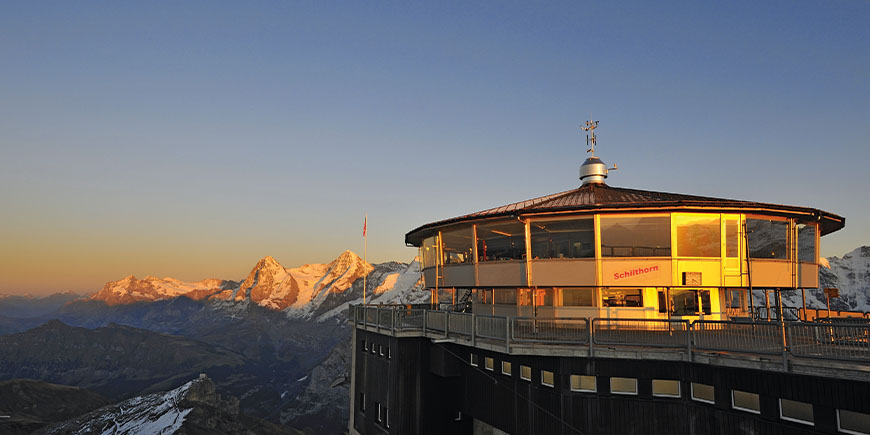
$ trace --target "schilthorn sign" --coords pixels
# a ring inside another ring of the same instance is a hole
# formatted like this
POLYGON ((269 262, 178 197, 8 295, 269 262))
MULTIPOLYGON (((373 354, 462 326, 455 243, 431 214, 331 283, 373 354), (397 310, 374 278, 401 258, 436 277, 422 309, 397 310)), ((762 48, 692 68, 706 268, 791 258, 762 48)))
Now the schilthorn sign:
POLYGON ((659 266, 655 265, 656 266, 642 267, 635 268, 621 272, 617 272, 613 273, 613 279, 616 280, 633 277, 659 271, 659 266))

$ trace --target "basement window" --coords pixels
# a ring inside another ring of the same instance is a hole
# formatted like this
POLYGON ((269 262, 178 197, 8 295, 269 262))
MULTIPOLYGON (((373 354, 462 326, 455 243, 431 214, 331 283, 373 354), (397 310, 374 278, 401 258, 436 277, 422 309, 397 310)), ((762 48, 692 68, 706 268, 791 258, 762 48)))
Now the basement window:
POLYGON ((391 359, 391 351, 389 346, 387 346, 386 349, 386 353, 387 359, 391 359))
POLYGON ((365 393, 360 393, 360 410, 363 412, 365 412, 366 408, 366 398, 365 393))
POLYGON ((838 409, 837 414, 838 430, 845 433, 859 435, 870 435, 870 414, 861 413, 857 412, 838 409))
POLYGON ((570 375, 570 387, 571 391, 588 392, 597 392, 596 380, 595 376, 581 375, 570 375))
POLYGON ((379 345, 379 354, 380 356, 384 356, 385 355, 384 353, 384 349, 382 345, 379 345))
POLYGON ((784 399, 779 399, 780 411, 780 418, 785 420, 814 426, 814 417, 812 404, 808 403, 784 399))
POLYGON ((553 387, 554 387, 554 375, 553 371, 541 370, 541 384, 546 386, 553 387))
POLYGON ((362 348, 364 352, 369 350, 368 344, 366 340, 362 340, 362 348))
POLYGON ((520 378, 527 381, 531 381, 531 369, 529 366, 521 365, 520 368, 521 369, 520 374, 520 378))
POLYGON ((662 397, 668 397, 677 398, 681 397, 680 382, 676 380, 667 380, 653 379, 652 384, 653 396, 662 397))
POLYGON ((476 367, 479 365, 478 361, 478 357, 477 355, 472 353, 471 355, 470 353, 470 365, 476 367))
POLYGON ((758 394, 736 390, 732 390, 732 408, 756 414, 760 414, 760 402, 758 394))
POLYGON ((494 369, 494 359, 490 357, 485 357, 485 368, 490 371, 493 371, 494 369))
POLYGON ((692 382, 691 385, 691 398, 696 401, 712 404, 715 404, 715 388, 710 385, 692 382))
POLYGON ((610 377, 611 391, 612 394, 632 395, 637 395, 637 379, 633 378, 615 377, 610 377))
POLYGON ((501 371, 502 369, 502 374, 508 375, 508 376, 512 375, 512 363, 507 361, 502 361, 502 366, 501 371))
POLYGON ((382 407, 380 403, 376 403, 377 407, 377 420, 378 422, 382 422, 383 420, 383 412, 384 408, 382 407))

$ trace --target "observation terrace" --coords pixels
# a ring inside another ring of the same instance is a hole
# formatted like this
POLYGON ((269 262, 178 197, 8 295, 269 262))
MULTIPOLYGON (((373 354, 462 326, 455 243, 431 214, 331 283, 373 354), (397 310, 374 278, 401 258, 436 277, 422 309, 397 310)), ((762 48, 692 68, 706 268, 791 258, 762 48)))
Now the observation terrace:
POLYGON ((354 305, 349 311, 349 320, 359 329, 395 337, 426 337, 437 343, 449 342, 514 355, 530 355, 677 361, 865 381, 870 377, 870 318, 832 319, 828 322, 759 322, 703 320, 600 318, 558 318, 506 317, 401 306, 370 306, 354 305))

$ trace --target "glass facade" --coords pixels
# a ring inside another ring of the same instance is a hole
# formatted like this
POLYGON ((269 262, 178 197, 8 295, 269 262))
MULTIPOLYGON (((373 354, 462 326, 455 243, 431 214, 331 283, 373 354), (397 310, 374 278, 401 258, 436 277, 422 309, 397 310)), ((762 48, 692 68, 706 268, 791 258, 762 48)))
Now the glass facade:
POLYGON ((507 260, 520 260, 525 259, 526 255, 525 234, 525 225, 518 221, 510 221, 477 225, 477 250, 478 262, 500 261, 507 260))
POLYGON ((726 219, 725 227, 726 231, 725 239, 726 249, 726 257, 731 258, 739 257, 739 221, 735 219, 726 219))
POLYGON ((563 288, 561 291, 562 301, 561 306, 585 306, 587 307, 594 306, 594 288, 563 288))
POLYGON ((670 216, 660 217, 601 217, 601 256, 606 257, 656 257, 661 256, 666 257, 671 255, 670 216))
POLYGON ((798 261, 803 262, 816 262, 816 226, 800 224, 797 228, 798 234, 798 261))
POLYGON ((789 225, 787 221, 772 220, 766 219, 755 219, 751 218, 746 220, 746 225, 748 236, 749 257, 761 259, 788 259, 788 231, 789 225))
POLYGON ((641 289, 624 289, 606 288, 602 290, 602 306, 607 307, 642 307, 643 305, 642 294, 641 289))
POLYGON ((441 231, 443 258, 443 264, 472 263, 473 241, 473 227, 469 227, 448 231, 441 231))
POLYGON ((593 258, 595 254, 595 247, 594 218, 589 218, 580 219, 545 221, 534 221, 530 223, 531 254, 533 259, 572 258, 593 258))
POLYGON ((721 227, 719 217, 715 215, 712 216, 675 216, 675 223, 677 238, 677 255, 681 257, 721 257, 721 227))
POLYGON ((437 237, 434 236, 424 239, 421 248, 422 262, 424 268, 434 267, 437 265, 439 256, 437 237))

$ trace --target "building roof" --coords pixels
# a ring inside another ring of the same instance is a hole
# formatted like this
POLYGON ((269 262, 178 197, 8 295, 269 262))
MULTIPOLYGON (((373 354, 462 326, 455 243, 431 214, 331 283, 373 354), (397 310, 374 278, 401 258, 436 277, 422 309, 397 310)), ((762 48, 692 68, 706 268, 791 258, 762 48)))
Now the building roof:
POLYGON ((819 221, 821 236, 838 230, 845 226, 845 218, 816 209, 765 203, 690 195, 622 188, 593 183, 571 190, 522 201, 424 225, 413 230, 406 234, 406 243, 418 246, 424 238, 430 234, 432 229, 457 223, 499 217, 575 211, 580 212, 598 210, 626 211, 631 209, 686 210, 699 209, 738 210, 742 212, 750 212, 754 211, 798 218, 803 221, 819 221))

